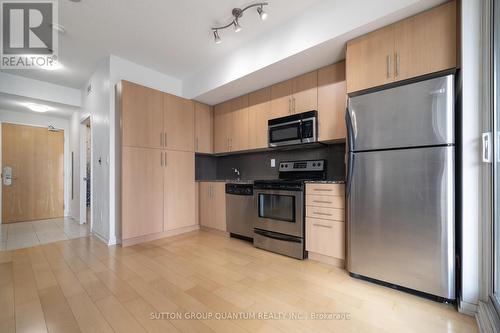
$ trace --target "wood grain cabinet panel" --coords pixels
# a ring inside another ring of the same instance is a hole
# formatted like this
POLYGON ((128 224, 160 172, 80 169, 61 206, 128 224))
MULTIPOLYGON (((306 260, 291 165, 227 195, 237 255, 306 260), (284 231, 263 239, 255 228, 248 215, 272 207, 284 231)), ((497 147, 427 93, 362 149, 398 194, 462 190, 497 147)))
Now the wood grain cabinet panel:
POLYGON ((456 2, 452 1, 440 6, 407 19, 400 22, 395 25, 395 81, 402 80, 427 74, 457 67, 457 23, 456 19, 457 15, 456 2))
POLYGON ((345 223, 342 222, 306 217, 306 250, 323 255, 333 257, 340 259, 345 259, 345 223))
POLYGON ((313 71, 297 77, 292 80, 292 114, 300 113, 313 110, 317 110, 318 106, 318 71, 313 71))
POLYGON ((337 63, 318 70, 318 129, 319 141, 326 141, 344 139, 346 136, 346 131, 345 116, 347 100, 345 74, 345 61, 337 63))
POLYGON ((127 239, 162 232, 163 230, 163 183, 164 171, 161 158, 163 151, 155 149, 128 147, 122 147, 122 176, 121 178, 122 196, 121 200, 122 212, 121 220, 122 224, 122 238, 127 239))
POLYGON ((229 143, 229 147, 230 151, 240 151, 248 149, 249 142, 248 103, 248 95, 245 95, 235 98, 230 101, 230 107, 231 109, 230 114, 229 143))
POLYGON ((348 93, 369 88, 386 84, 394 81, 394 74, 393 67, 394 61, 393 57, 394 49, 394 26, 388 26, 351 41, 347 42, 346 61, 347 91, 348 93))
POLYGON ((248 110, 249 128, 249 134, 248 149, 257 149, 266 148, 268 145, 268 122, 270 115, 270 108, 271 88, 268 87, 249 94, 249 106, 248 110))
POLYGON ((213 153, 213 108, 205 104, 195 102, 195 152, 200 153, 205 153, 209 154, 213 153))
POLYGON ((195 157, 193 152, 176 151, 168 150, 164 152, 164 200, 163 204, 164 210, 164 231, 172 230, 187 226, 191 226, 195 224, 195 211, 194 207, 195 199, 195 157))
POLYGON ((292 104, 293 80, 288 80, 276 84, 270 87, 271 91, 270 114, 269 118, 272 119, 286 116, 292 114, 292 104))
POLYGON ((232 122, 231 108, 230 101, 229 101, 218 104, 214 108, 214 133, 213 137, 214 143, 214 153, 222 153, 229 152, 229 141, 231 133, 230 129, 232 122))
POLYGON ((126 81, 121 81, 121 109, 122 131, 122 144, 126 146, 154 148, 162 148, 163 144, 163 140, 162 136, 163 130, 163 93, 157 90, 145 87, 126 81))
POLYGON ((194 152, 194 105, 193 101, 169 94, 164 93, 164 130, 165 134, 164 143, 165 148, 169 149, 194 152))
POLYGON ((199 215, 200 225, 206 227, 226 232, 226 212, 225 189, 225 182, 200 182, 199 185, 200 188, 199 193, 199 215))

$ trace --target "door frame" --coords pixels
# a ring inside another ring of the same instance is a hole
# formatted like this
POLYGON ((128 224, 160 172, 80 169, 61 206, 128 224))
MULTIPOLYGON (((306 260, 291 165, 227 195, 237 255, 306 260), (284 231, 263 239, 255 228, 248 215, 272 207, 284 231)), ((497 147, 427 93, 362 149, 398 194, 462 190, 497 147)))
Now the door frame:
MULTIPOLYGON (((3 159, 2 142, 2 125, 5 123, 9 124, 46 128, 48 131, 48 126, 51 125, 57 130, 63 131, 63 168, 64 172, 63 177, 63 182, 64 186, 63 188, 64 208, 63 213, 64 217, 68 217, 69 213, 71 197, 71 164, 70 143, 69 126, 60 126, 60 124, 52 124, 49 120, 47 124, 41 124, 37 122, 27 122, 12 120, 6 120, 4 121, 0 120, 0 167, 1 169, 3 164, 2 157, 3 159)), ((2 211, 3 207, 3 180, 0 180, 0 224, 3 224, 3 215, 2 211)))
POLYGON ((85 115, 80 118, 79 125, 79 145, 80 149, 79 164, 79 186, 80 196, 79 209, 80 215, 79 220, 79 224, 89 223, 90 227, 91 233, 93 229, 93 212, 94 210, 92 196, 93 188, 92 184, 93 178, 93 170, 94 152, 92 148, 93 130, 93 125, 92 119, 90 115, 85 115), (85 144, 86 126, 85 122, 88 120, 90 123, 90 138, 91 142, 90 151, 90 180, 91 178, 90 187, 91 187, 90 194, 91 192, 90 208, 91 212, 90 217, 90 221, 87 221, 86 216, 86 184, 82 181, 86 174, 86 153, 85 144))

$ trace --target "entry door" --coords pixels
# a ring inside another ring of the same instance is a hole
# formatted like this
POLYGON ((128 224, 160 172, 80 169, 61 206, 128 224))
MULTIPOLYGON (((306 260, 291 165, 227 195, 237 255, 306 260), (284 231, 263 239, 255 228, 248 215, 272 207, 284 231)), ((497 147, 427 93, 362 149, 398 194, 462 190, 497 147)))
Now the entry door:
POLYGON ((6 223, 54 218, 64 216, 64 165, 63 161, 64 145, 64 133, 51 131, 46 128, 2 123, 2 222, 6 223))

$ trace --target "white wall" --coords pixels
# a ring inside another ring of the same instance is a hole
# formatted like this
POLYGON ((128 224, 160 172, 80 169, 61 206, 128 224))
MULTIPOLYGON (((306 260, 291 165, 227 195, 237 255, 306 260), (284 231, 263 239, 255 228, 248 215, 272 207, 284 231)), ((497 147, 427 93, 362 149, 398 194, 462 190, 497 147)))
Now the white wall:
POLYGON ((459 307, 461 311, 471 314, 476 312, 478 303, 479 291, 479 228, 482 217, 482 180, 481 139, 482 125, 481 94, 481 1, 473 0, 463 0, 461 9, 462 27, 462 106, 462 160, 460 161, 462 169, 462 192, 458 202, 462 205, 462 267, 461 271, 462 279, 462 288, 460 292, 460 302, 459 307))
POLYGON ((34 126, 47 127, 51 125, 58 129, 64 129, 64 201, 65 205, 64 214, 66 216, 77 216, 72 209, 71 200, 71 165, 70 142, 72 134, 71 132, 69 119, 56 117, 47 116, 40 114, 36 114, 24 112, 4 110, 0 110, 0 123, 4 122, 34 126))
POLYGON ((79 136, 80 128, 79 124, 80 116, 80 112, 74 112, 70 120, 70 144, 70 150, 73 154, 73 196, 70 200, 70 213, 72 218, 78 221, 80 218, 79 211, 80 213, 80 185, 81 183, 79 163, 80 157, 80 147, 79 136))
POLYGON ((109 158, 110 154, 109 149, 110 125, 109 127, 110 107, 109 59, 106 59, 100 63, 83 90, 82 115, 90 115, 92 131, 91 146, 93 156, 91 185, 92 191, 92 232, 108 244, 111 242, 109 228, 109 187, 110 171, 109 158), (87 85, 92 84, 92 89, 91 93, 87 95, 87 85))

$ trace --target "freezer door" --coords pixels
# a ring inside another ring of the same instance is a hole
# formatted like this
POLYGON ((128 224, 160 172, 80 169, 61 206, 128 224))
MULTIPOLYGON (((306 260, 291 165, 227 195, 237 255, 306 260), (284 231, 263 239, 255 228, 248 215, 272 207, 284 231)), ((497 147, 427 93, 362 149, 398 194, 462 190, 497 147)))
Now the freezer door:
POLYGON ((358 151, 393 148, 412 147, 447 144, 454 144, 454 75, 441 77, 393 88, 355 97, 349 99, 347 115, 350 119, 352 135, 351 150, 358 151))
POLYGON ((348 270, 353 273, 449 299, 455 299, 454 202, 454 147, 435 147, 358 153, 354 154, 351 190, 348 197, 348 270))

